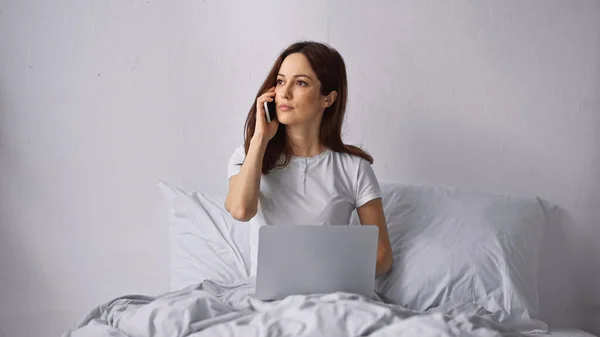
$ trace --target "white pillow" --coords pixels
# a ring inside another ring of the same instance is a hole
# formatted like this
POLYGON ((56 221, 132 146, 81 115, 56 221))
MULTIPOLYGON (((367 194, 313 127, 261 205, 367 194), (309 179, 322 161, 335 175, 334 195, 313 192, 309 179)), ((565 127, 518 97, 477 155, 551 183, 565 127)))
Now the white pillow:
POLYGON ((230 281, 240 279, 247 276, 249 271, 248 248, 249 225, 236 220, 225 210, 223 201, 195 191, 187 192, 159 180, 157 185, 167 201, 169 209, 170 231, 170 290, 177 290, 203 281, 207 279, 219 281, 230 281))
MULTIPOLYGON (((394 265, 390 273, 377 279, 376 289, 385 299, 417 311, 425 311, 439 307, 456 308, 469 303, 481 306, 499 320, 520 331, 547 330, 546 324, 536 319, 538 312, 537 274, 539 254, 547 218, 546 210, 541 199, 496 195, 454 188, 403 185, 394 183, 381 183, 383 202, 394 256, 394 265)), ((359 223, 356 212, 353 216, 353 224, 359 223)))

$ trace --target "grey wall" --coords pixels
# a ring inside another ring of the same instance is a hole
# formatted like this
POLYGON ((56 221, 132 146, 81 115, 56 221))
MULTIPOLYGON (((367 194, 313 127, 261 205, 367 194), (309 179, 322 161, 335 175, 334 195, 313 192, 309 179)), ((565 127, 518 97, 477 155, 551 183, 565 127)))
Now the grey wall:
MULTIPOLYGON (((600 303, 600 246, 593 244, 600 236, 600 3, 596 1, 368 1, 219 1, 56 1, 0 1, 0 294, 0 322, 0 336, 59 335, 92 307, 126 293, 156 294, 168 289, 168 256, 166 211, 154 183, 157 179, 222 196, 226 191, 226 163, 234 147, 242 141, 243 122, 258 87, 278 52, 299 38, 330 42, 347 60, 350 90, 345 141, 364 146, 375 158, 374 168, 382 181, 459 186, 513 194, 539 195, 566 209, 566 252, 573 256, 569 266, 545 272, 548 279, 575 269, 568 277, 578 292, 567 308, 579 326, 600 333, 600 315, 589 310, 600 303)), ((544 313, 558 322, 569 322, 562 312, 547 306, 544 313)))

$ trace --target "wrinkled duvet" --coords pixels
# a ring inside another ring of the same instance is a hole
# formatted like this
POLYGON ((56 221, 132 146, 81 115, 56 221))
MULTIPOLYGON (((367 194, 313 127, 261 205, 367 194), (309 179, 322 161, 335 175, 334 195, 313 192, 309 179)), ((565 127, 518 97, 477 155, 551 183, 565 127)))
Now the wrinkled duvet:
POLYGON ((487 317, 470 312, 434 313, 417 313, 397 305, 387 304, 382 301, 342 292, 318 295, 294 295, 278 301, 265 302, 254 298, 254 277, 230 282, 205 281, 195 286, 155 296, 128 295, 114 299, 91 310, 82 320, 65 332, 64 337, 151 337, 252 336, 371 336, 520 336, 520 334, 507 328, 487 317))

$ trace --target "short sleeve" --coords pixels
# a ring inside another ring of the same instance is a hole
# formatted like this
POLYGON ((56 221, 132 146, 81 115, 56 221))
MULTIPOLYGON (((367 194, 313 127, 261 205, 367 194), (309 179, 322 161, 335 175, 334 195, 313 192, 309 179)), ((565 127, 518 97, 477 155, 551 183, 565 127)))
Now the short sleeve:
POLYGON ((235 175, 236 175, 240 172, 242 164, 245 158, 245 150, 244 146, 238 146, 234 151, 229 160, 228 165, 228 179, 235 175))
POLYGON ((356 197, 355 206, 357 209, 369 201, 381 197, 381 189, 377 178, 374 172, 370 163, 366 160, 361 158, 359 162, 357 175, 356 190, 356 197))

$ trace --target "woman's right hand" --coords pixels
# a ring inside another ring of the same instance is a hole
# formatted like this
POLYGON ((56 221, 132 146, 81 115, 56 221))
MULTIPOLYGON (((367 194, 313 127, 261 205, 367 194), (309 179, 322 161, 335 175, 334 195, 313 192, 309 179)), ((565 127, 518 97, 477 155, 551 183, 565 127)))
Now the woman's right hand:
POLYGON ((266 144, 274 137, 277 131, 279 126, 279 122, 276 116, 270 123, 266 119, 266 113, 264 107, 264 103, 273 101, 275 97, 275 87, 272 87, 266 92, 257 98, 256 104, 257 106, 257 112, 255 128, 254 135, 253 137, 259 139, 266 144))

